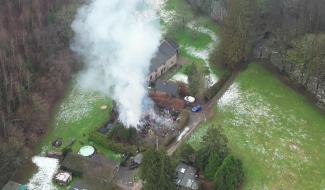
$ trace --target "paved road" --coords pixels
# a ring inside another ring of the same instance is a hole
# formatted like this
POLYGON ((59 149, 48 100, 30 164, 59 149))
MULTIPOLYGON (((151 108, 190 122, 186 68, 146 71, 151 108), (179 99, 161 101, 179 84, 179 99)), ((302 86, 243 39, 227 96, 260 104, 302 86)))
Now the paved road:
POLYGON ((188 126, 190 129, 188 133, 182 138, 182 140, 174 142, 167 150, 167 154, 170 156, 174 153, 181 144, 185 141, 201 126, 200 124, 210 118, 214 115, 213 109, 217 103, 218 101, 232 84, 240 72, 241 71, 236 71, 238 72, 234 72, 231 76, 225 83, 219 91, 210 101, 203 105, 202 104, 203 111, 199 113, 195 113, 191 112, 190 117, 190 122, 189 120, 188 126))

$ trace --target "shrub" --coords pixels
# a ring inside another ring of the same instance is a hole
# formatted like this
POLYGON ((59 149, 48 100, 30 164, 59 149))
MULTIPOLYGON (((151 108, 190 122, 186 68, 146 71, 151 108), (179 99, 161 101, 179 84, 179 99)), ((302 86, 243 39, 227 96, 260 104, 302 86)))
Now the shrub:
POLYGON ((190 115, 189 111, 185 110, 182 110, 181 114, 180 115, 180 119, 178 123, 177 128, 179 130, 181 130, 188 124, 189 120, 189 115, 190 115))
POLYGON ((93 141, 93 142, 97 143, 97 144, 112 150, 116 152, 127 154, 133 154, 135 151, 136 153, 136 146, 133 145, 129 145, 116 142, 113 141, 108 139, 106 136, 95 131, 89 135, 89 141, 93 141))
POLYGON ((109 138, 114 140, 118 142, 127 143, 131 144, 136 142, 137 134, 137 133, 136 129, 132 127, 128 128, 125 128, 122 124, 118 123, 112 128, 108 135, 109 138))

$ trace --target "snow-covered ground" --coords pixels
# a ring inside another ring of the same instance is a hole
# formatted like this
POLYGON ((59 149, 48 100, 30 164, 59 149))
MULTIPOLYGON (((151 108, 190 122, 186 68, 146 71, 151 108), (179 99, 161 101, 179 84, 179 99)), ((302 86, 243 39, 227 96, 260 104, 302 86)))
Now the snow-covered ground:
POLYGON ((199 32, 205 34, 209 35, 212 40, 213 41, 209 43, 206 48, 202 49, 198 49, 193 47, 187 47, 185 48, 187 52, 188 53, 193 56, 199 58, 203 60, 206 66, 209 70, 209 72, 210 74, 206 76, 207 84, 208 87, 210 87, 215 84, 218 80, 218 78, 213 72, 210 66, 209 61, 209 56, 212 52, 215 47, 219 42, 219 38, 214 31, 211 30, 205 27, 199 26, 198 25, 198 24, 194 22, 191 22, 187 24, 187 27, 191 29, 199 32))
POLYGON ((171 79, 172 81, 176 81, 181 82, 187 84, 188 84, 188 76, 182 73, 176 73, 171 79))
POLYGON ((34 156, 32 159, 33 163, 38 167, 38 172, 32 176, 32 177, 27 185, 28 190, 55 190, 57 189, 52 182, 52 178, 58 170, 59 166, 59 160, 57 159, 45 157, 38 156, 34 156))
POLYGON ((73 122, 78 121, 86 116, 93 108, 94 103, 100 99, 104 99, 104 97, 99 95, 94 92, 91 92, 80 89, 77 84, 69 94, 69 95, 65 101, 59 108, 59 110, 57 116, 57 122, 64 123, 69 123, 73 122))

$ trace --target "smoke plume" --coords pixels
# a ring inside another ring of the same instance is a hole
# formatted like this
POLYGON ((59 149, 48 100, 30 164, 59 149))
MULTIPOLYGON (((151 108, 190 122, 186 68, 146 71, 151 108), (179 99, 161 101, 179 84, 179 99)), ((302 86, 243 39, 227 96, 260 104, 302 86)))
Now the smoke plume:
POLYGON ((73 51, 80 55, 85 63, 85 69, 81 74, 78 81, 82 87, 99 91, 110 97, 116 101, 119 111, 119 120, 128 126, 136 126, 139 122, 142 114, 149 101, 147 94, 147 76, 149 69, 151 59, 154 55, 159 45, 161 36, 159 20, 153 7, 149 4, 142 0, 90 0, 79 9, 75 19, 72 24, 72 28, 75 34, 71 47, 73 51))

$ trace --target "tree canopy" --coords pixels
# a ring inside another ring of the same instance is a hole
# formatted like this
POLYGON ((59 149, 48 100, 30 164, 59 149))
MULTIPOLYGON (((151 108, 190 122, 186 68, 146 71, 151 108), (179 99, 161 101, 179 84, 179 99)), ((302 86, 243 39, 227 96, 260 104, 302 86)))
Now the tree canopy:
POLYGON ((140 177, 145 181, 143 189, 146 190, 167 190, 165 189, 171 190, 176 189, 176 186, 174 182, 175 178, 175 169, 172 164, 170 159, 166 154, 166 153, 162 151, 158 151, 154 149, 150 149, 145 152, 143 156, 143 160, 140 169, 140 177))

